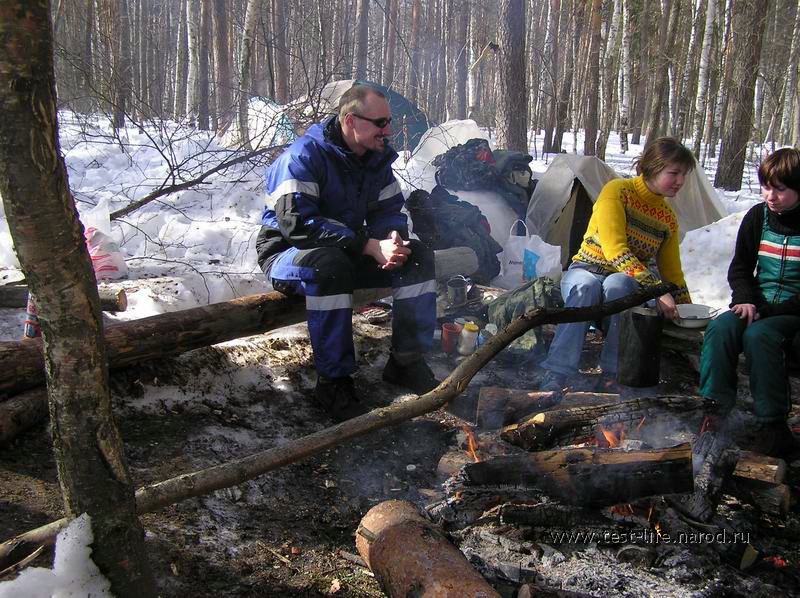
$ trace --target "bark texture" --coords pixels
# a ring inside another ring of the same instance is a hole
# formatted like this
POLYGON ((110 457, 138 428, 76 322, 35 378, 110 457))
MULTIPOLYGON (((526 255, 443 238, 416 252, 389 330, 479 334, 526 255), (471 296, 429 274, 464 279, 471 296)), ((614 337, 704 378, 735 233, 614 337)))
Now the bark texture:
POLYGON ((48 1, 25 3, 2 1, 0 7, 0 113, 0 189, 17 253, 32 293, 36 296, 42 325, 50 411, 53 422, 53 438, 60 483, 68 516, 73 517, 85 512, 91 516, 94 535, 93 559, 109 579, 116 596, 155 596, 153 579, 146 564, 142 528, 136 516, 134 497, 120 438, 112 416, 98 296, 90 260, 67 180, 66 169, 59 148, 48 1))
POLYGON ((528 153, 527 137, 527 116, 528 112, 524 47, 525 43, 525 0, 501 0, 500 8, 498 40, 500 47, 499 54, 498 95, 496 123, 497 129, 496 147, 528 153))

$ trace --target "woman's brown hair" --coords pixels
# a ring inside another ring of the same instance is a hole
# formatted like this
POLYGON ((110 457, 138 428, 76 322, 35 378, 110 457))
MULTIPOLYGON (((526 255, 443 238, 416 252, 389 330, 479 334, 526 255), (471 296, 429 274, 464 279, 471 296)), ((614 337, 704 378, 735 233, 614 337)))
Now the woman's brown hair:
POLYGON ((780 184, 789 188, 800 194, 800 150, 792 148, 782 148, 767 156, 760 165, 758 171, 758 178, 761 185, 765 185, 776 186, 776 184, 780 184))
POLYGON ((677 140, 671 137, 661 137, 656 139, 652 143, 647 144, 643 152, 633 163, 637 173, 643 175, 645 179, 653 179, 670 164, 676 163, 686 167, 689 172, 695 168, 696 162, 693 153, 677 140))

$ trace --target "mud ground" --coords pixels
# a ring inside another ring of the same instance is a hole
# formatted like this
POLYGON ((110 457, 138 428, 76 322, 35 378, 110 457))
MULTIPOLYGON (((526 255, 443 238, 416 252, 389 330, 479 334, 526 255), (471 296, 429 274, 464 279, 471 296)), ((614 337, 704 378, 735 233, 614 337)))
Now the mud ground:
MULTIPOLYGON (((360 596, 383 596, 369 570, 353 562, 354 534, 360 520, 370 507, 386 499, 406 499, 424 505, 439 489, 435 468, 464 423, 474 424, 478 390, 484 384, 534 388, 539 371, 516 358, 497 359, 484 368, 449 408, 352 440, 339 447, 211 495, 187 500, 142 517, 150 560, 164 596, 221 597, 258 596, 360 596)), ((125 445, 131 473, 137 487, 257 452, 326 428, 334 423, 313 402, 314 371, 306 327, 300 325, 142 365, 112 374, 114 408, 125 445)), ((0 450, 0 539, 4 540, 62 516, 62 505, 47 427, 42 425, 0 450)), ((356 383, 370 407, 414 398, 379 380, 389 344, 389 324, 373 325, 355 317, 360 369, 356 383)), ((659 393, 690 393, 695 391, 696 374, 680 354, 664 354, 659 393)), ((599 340, 594 338, 586 345, 584 377, 575 390, 603 389, 600 375, 592 366, 598 355, 599 340)), ((430 356, 435 373, 443 379, 455 365, 454 359, 438 351, 430 356)), ((52 554, 45 554, 33 564, 50 566, 52 554)))

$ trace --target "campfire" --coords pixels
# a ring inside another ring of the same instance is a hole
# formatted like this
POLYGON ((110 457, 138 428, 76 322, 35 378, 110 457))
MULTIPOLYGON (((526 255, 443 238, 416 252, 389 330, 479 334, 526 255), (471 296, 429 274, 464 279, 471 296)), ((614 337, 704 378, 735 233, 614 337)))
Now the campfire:
POLYGON ((623 563, 647 567, 684 559, 695 564, 697 571, 728 565, 731 570, 743 572, 755 566, 779 570, 793 567, 782 556, 771 554, 754 526, 743 524, 744 518, 730 515, 730 506, 768 522, 781 522, 788 514, 790 492, 785 461, 739 450, 730 436, 713 430, 698 396, 624 396, 606 393, 567 393, 561 398, 552 393, 490 387, 480 389, 477 418, 478 431, 463 425, 464 438, 440 462, 444 496, 427 507, 429 517, 441 526, 480 572, 496 586, 564 585, 552 566, 589 551, 609 571, 623 563))

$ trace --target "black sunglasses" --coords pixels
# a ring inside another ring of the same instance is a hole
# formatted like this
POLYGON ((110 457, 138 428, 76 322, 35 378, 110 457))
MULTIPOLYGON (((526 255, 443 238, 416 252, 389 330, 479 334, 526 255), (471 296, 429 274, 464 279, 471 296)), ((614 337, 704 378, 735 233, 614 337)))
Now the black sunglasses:
POLYGON ((378 128, 382 129, 388 126, 392 121, 392 117, 377 118, 375 119, 366 117, 355 113, 351 113, 353 116, 365 121, 367 121, 371 123, 378 128))

